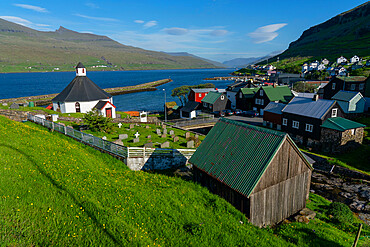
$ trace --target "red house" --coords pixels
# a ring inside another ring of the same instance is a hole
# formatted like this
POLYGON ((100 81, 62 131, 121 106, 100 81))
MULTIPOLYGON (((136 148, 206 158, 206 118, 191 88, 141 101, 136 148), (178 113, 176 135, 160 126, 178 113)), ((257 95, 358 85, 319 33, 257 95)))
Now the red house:
POLYGON ((216 91, 216 89, 212 88, 192 88, 189 93, 188 98, 189 101, 193 101, 201 103, 201 101, 208 93, 212 91, 216 91))

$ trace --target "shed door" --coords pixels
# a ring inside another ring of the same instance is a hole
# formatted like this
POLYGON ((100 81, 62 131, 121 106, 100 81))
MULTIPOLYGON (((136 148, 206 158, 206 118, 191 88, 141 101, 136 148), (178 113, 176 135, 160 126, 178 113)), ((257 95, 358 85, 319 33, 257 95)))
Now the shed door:
POLYGON ((110 117, 111 119, 112 115, 112 108, 106 108, 106 117, 110 117))

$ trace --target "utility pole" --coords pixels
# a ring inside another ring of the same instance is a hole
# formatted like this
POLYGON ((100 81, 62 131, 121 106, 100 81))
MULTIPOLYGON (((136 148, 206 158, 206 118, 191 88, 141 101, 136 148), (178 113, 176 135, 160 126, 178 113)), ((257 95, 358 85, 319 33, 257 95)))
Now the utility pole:
POLYGON ((164 100, 164 108, 165 118, 165 122, 167 122, 167 116, 166 101, 166 91, 167 90, 163 89, 164 93, 164 97, 165 95, 164 100))

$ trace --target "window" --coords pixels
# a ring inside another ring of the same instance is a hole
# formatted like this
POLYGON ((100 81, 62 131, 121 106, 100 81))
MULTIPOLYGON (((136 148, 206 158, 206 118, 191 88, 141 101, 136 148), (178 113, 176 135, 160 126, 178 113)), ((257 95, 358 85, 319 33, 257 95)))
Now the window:
POLYGON ((79 113, 80 111, 80 106, 79 102, 76 102, 75 105, 76 113, 79 113))
POLYGON ((364 84, 362 83, 360 84, 359 85, 359 90, 363 90, 364 88, 364 84))
POLYGON ((221 100, 224 100, 224 95, 221 95, 221 100))
POLYGON ((335 90, 336 84, 337 83, 332 83, 332 90, 335 90))
POLYGON ((263 96, 263 90, 260 90, 260 96, 263 96))
POLYGON ((351 89, 349 90, 355 90, 355 86, 357 86, 355 84, 351 84, 351 88, 350 86, 351 89))
POLYGON ((200 92, 198 97, 202 97, 202 94, 200 92))
POLYGON ((264 105, 264 99, 261 99, 261 100, 260 104, 263 105, 264 105))
POLYGON ((337 117, 337 108, 333 108, 335 109, 332 109, 332 113, 331 117, 337 117))
POLYGON ((288 119, 284 118, 283 119, 282 125, 287 126, 287 120, 288 119))
POLYGON ((306 124, 306 126, 305 130, 309 132, 312 132, 313 130, 313 125, 311 124, 306 124))
POLYGON ((298 129, 299 127, 299 122, 297 121, 293 121, 292 127, 298 129))
POLYGON ((351 129, 351 134, 354 135, 355 135, 355 129, 351 129))
POLYGON ((241 100, 243 95, 242 92, 240 92, 240 98, 241 100))
POLYGON ((256 98, 255 103, 257 105, 261 104, 260 103, 260 99, 256 98))

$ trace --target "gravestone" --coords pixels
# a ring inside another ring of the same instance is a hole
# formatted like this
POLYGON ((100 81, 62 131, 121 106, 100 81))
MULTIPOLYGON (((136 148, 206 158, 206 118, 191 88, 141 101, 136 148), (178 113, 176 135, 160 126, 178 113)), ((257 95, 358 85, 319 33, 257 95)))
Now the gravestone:
POLYGON ((116 118, 122 119, 121 118, 121 114, 116 113, 116 118))
POLYGON ((130 124, 130 129, 133 129, 134 128, 134 124, 130 124))
POLYGON ((6 103, 1 104, 4 106, 8 106, 8 104, 6 103))
POLYGON ((148 135, 147 138, 150 139, 151 139, 151 135, 148 135))
POLYGON ((186 132, 185 135, 186 140, 187 139, 190 138, 191 133, 190 132, 186 132))
POLYGON ((169 133, 170 135, 174 135, 174 131, 172 129, 169 133))
POLYGON ((128 138, 128 135, 126 134, 120 134, 119 137, 119 139, 123 140, 128 138))
POLYGON ((164 134, 160 137, 162 138, 166 138, 167 137, 166 134, 164 134))
POLYGON ((167 140, 167 142, 162 143, 160 147, 163 148, 169 148, 169 144, 170 144, 167 140))
POLYGON ((133 141, 133 143, 137 143, 141 140, 138 138, 134 138, 133 141))
POLYGON ((187 148, 194 148, 194 141, 192 140, 190 141, 188 141, 187 144, 187 148))
POLYGON ((10 107, 10 109, 19 109, 19 104, 13 103, 12 103, 10 107))
POLYGON ((151 142, 147 142, 149 143, 145 143, 144 146, 146 148, 153 148, 153 143, 151 142))
POLYGON ((114 141, 114 143, 119 145, 123 146, 123 143, 121 139, 117 139, 119 140, 114 141))
POLYGON ((195 139, 199 139, 199 135, 197 134, 195 134, 195 139))
POLYGON ((174 138, 175 136, 176 135, 171 135, 171 138, 174 138))
MULTIPOLYGON (((105 136, 102 137, 103 140, 107 140, 107 137, 105 136)), ((69 127, 71 126, 66 126, 69 127)))
POLYGON ((135 138, 137 138, 141 135, 137 132, 133 135, 135 135, 135 138))
POLYGON ((156 131, 157 135, 161 135, 161 130, 160 129, 156 129, 156 131))
POLYGON ((122 127, 122 123, 119 123, 118 126, 120 129, 122 127))
POLYGON ((163 129, 166 129, 167 127, 164 123, 163 125, 163 129))
POLYGON ((163 132, 163 134, 167 134, 167 129, 164 129, 163 132))
POLYGON ((145 128, 148 129, 151 127, 148 125, 147 124, 145 128))
POLYGON ((180 137, 176 136, 173 138, 173 142, 178 142, 179 140, 179 138, 180 137))

